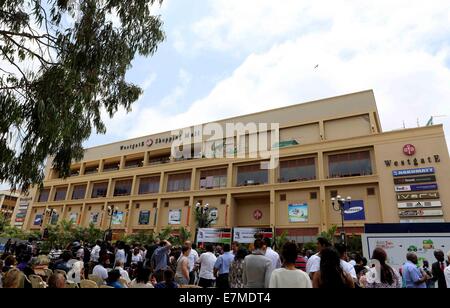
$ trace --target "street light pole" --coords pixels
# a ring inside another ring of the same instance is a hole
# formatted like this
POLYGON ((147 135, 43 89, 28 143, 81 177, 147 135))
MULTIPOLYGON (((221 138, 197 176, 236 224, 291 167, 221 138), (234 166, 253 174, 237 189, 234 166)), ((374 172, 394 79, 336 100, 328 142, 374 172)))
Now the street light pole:
POLYGON ((341 243, 342 243, 346 245, 346 236, 344 223, 345 207, 347 204, 350 205, 352 200, 350 196, 349 196, 345 199, 339 195, 335 198, 331 198, 331 202, 334 210, 340 212, 341 216, 341 243))
POLYGON ((107 207, 107 214, 110 218, 109 225, 109 227, 106 233, 105 234, 104 241, 107 241, 109 237, 109 240, 112 240, 112 223, 113 217, 117 212, 117 210, 115 210, 115 206, 113 205, 111 205, 107 207))

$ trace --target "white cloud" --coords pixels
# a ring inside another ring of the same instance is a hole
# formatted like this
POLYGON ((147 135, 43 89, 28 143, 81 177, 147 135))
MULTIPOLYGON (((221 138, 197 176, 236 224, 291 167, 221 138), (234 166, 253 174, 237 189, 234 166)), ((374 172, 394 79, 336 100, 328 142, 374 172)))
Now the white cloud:
MULTIPOLYGON (((329 1, 300 2, 287 0, 282 3, 263 0, 234 1, 230 0, 218 0, 210 3, 212 7, 212 14, 196 23, 192 28, 197 37, 197 47, 200 53, 218 49, 226 52, 233 51, 249 54, 232 74, 219 82, 205 98, 196 101, 184 112, 172 113, 161 103, 149 107, 141 106, 139 114, 133 113, 126 120, 133 123, 133 129, 128 130, 128 137, 169 130, 231 116, 249 113, 301 102, 368 89, 374 89, 383 126, 385 130, 402 128, 403 119, 408 127, 415 127, 417 117, 423 126, 432 115, 450 115, 450 87, 450 72, 446 64, 450 56, 447 38, 450 34, 450 2, 437 0, 427 4, 417 1, 329 1), (255 50, 252 54, 247 50, 255 50), (319 68, 313 69, 317 63, 319 68)), ((436 119, 436 123, 445 123, 447 136, 450 136, 450 117, 436 119)), ((170 95, 177 97, 176 87, 170 95)))

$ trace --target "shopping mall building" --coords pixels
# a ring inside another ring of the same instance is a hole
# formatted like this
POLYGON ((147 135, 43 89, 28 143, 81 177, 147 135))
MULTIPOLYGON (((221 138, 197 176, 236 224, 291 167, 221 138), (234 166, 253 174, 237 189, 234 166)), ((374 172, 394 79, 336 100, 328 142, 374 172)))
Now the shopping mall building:
POLYGON ((175 230, 182 226, 194 231, 196 224, 194 213, 197 203, 208 206, 215 220, 212 228, 255 227, 272 228, 278 234, 286 230, 290 236, 299 240, 316 235, 334 225, 341 226, 341 213, 333 209, 331 198, 339 195, 352 198, 344 214, 345 232, 361 234, 365 223, 450 222, 450 161, 442 125, 382 132, 373 91, 357 93, 310 102, 224 120, 216 122, 222 127, 229 123, 279 123, 279 141, 270 144, 275 131, 269 128, 267 149, 279 153, 279 163, 270 168, 260 162, 267 160, 267 156, 250 155, 249 139, 236 136, 220 139, 219 146, 196 127, 190 129, 193 140, 192 154, 174 157, 171 147, 185 132, 166 132, 87 149, 83 160, 72 164, 72 176, 63 180, 51 167, 51 159, 47 165, 43 190, 32 190, 32 202, 23 226, 27 229, 41 229, 47 225, 64 219, 85 227, 92 223, 104 229, 112 228, 115 235, 146 230, 158 231, 170 225, 175 230), (229 146, 246 150, 249 157, 235 157, 228 152, 229 146), (113 206, 115 213, 107 211, 113 206))

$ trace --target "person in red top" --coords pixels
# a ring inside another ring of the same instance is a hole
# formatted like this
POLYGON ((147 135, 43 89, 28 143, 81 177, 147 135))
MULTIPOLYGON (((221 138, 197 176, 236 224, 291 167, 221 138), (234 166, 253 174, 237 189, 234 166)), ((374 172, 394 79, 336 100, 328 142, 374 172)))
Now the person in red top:
POLYGON ((299 244, 298 247, 298 251, 297 258, 295 262, 295 266, 296 268, 301 270, 305 272, 306 270, 306 265, 307 261, 305 257, 303 255, 302 248, 299 244))

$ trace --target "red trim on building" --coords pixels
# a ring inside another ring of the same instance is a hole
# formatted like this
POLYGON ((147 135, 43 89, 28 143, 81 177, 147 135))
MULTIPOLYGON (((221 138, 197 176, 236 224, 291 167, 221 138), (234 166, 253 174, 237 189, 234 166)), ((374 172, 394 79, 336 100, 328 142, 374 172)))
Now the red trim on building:
POLYGON ((317 227, 315 228, 284 228, 276 229, 276 231, 275 232, 277 236, 280 236, 285 230, 288 234, 288 236, 317 236, 319 233, 319 228, 317 227))
MULTIPOLYGON (((345 232, 347 235, 351 235, 354 234, 359 235, 364 233, 364 227, 345 227, 344 226, 345 232)), ((336 234, 339 235, 342 229, 341 227, 338 227, 336 234)))

